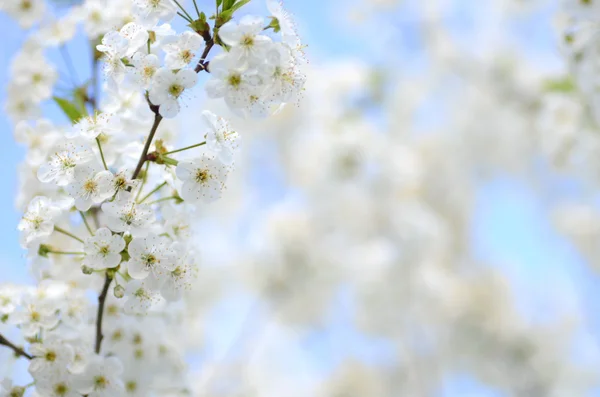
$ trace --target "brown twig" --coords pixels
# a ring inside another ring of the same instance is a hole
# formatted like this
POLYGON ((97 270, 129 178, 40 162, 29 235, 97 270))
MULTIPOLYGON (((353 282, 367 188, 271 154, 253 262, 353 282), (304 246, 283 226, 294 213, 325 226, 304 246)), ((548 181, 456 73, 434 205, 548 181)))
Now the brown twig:
MULTIPOLYGON (((148 104, 155 115, 154 122, 147 139, 145 145, 133 174, 132 179, 136 179, 139 175, 145 162, 148 160, 148 152, 157 129, 163 118, 159 112, 159 106, 154 105, 148 99, 148 104)), ((215 44, 213 38, 209 35, 204 38, 206 42, 206 46, 197 65, 194 69, 196 73, 207 69, 209 62, 205 62, 209 53, 215 44)))
POLYGON ((98 306, 96 326, 95 353, 100 354, 102 339, 103 341, 102 326, 103 316, 105 303, 107 296, 108 290, 112 280, 113 279, 106 274, 105 277, 105 281, 101 293, 98 298, 98 306))
POLYGON ((3 345, 13 350, 16 356, 19 357, 21 356, 31 360, 33 357, 26 352, 21 348, 15 345, 4 337, 4 336, 0 334, 0 345, 3 345))
POLYGON ((197 73, 204 70, 208 71, 207 67, 209 63, 205 61, 210 51, 213 47, 215 43, 214 42, 213 38, 210 38, 210 39, 206 41, 206 46, 203 52, 199 61, 194 70, 197 73))
POLYGON ((147 159, 147 155, 153 139, 159 125, 163 118, 158 112, 158 109, 155 113, 154 122, 147 139, 143 150, 141 154, 137 165, 132 177, 132 179, 136 179, 139 175, 145 162, 147 159))

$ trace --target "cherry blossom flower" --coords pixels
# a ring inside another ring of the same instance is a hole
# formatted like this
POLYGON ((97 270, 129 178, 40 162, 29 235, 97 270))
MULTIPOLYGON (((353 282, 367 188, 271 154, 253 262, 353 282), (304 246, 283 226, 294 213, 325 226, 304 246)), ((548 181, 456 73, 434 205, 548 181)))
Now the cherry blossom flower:
POLYGON ((76 166, 73 181, 65 188, 75 200, 75 205, 78 210, 82 211, 86 211, 90 208, 92 204, 98 204, 111 197, 115 192, 113 182, 114 176, 110 171, 102 170, 96 165, 86 165, 76 166))
POLYGON ((180 194, 183 199, 192 203, 197 203, 201 201, 207 203, 212 202, 220 198, 229 171, 229 167, 212 157, 206 155, 191 161, 182 161, 177 165, 176 172, 177 177, 184 182, 180 194))
POLYGON ((100 356, 95 356, 89 362, 83 373, 79 374, 74 378, 73 383, 74 388, 81 393, 91 397, 101 397, 118 396, 122 395, 124 388, 120 375, 123 371, 123 367, 121 362, 118 358, 113 356, 105 358, 100 356))
POLYGON ((180 69, 186 67, 195 57, 197 52, 203 45, 203 38, 195 32, 186 31, 179 36, 175 42, 167 44, 163 47, 166 54, 165 62, 165 66, 171 69, 180 69))
POLYGON ((150 234, 146 237, 141 237, 135 238, 129 243, 128 250, 130 258, 127 264, 128 274, 135 279, 144 279, 151 273, 158 277, 162 273, 173 270, 176 265, 178 252, 176 249, 171 248, 171 243, 167 238, 158 236, 154 234, 150 234))
POLYGON ((191 88, 197 83, 197 75, 193 70, 185 69, 174 72, 168 69, 162 68, 155 73, 152 85, 149 94, 149 98, 152 103, 160 106, 159 111, 162 116, 168 118, 174 117, 179 113, 180 109, 179 99, 186 90, 191 88))
POLYGON ((18 230, 21 231, 21 244, 23 248, 27 248, 36 243, 44 242, 52 233, 54 229, 54 219, 62 212, 59 208, 53 204, 49 198, 42 196, 36 196, 29 204, 25 213, 18 226, 18 230))
POLYGON ((93 153, 86 145, 73 141, 69 141, 58 145, 54 153, 50 156, 50 160, 39 167, 37 174, 40 181, 45 183, 54 182, 59 186, 63 186, 67 185, 73 181, 76 167, 87 163, 93 159, 93 153))
POLYGON ((229 53, 232 57, 239 61, 253 64, 263 59, 273 44, 271 39, 267 36, 261 34, 265 24, 264 19, 261 17, 247 15, 240 20, 239 24, 234 21, 230 21, 223 25, 219 30, 219 37, 228 45, 232 47, 229 53))
POLYGON ((121 253, 126 245, 125 241, 121 235, 112 233, 108 228, 101 228, 95 231, 94 235, 86 240, 84 246, 85 257, 82 264, 92 269, 99 270, 117 267, 122 260, 121 253))
POLYGON ((226 165, 232 165, 235 151, 239 146, 239 134, 231 129, 231 128, 225 119, 216 115, 209 111, 203 111, 202 115, 209 129, 205 136, 207 144, 207 148, 217 155, 218 159, 226 165))
POLYGON ((123 192, 119 198, 113 202, 107 202, 101 205, 103 213, 107 216, 106 223, 108 227, 115 232, 127 232, 136 237, 143 237, 149 233, 148 228, 155 220, 155 215, 151 208, 147 205, 141 204, 137 204, 133 195, 128 192, 123 192))
POLYGON ((68 138, 73 138, 77 136, 82 136, 88 139, 93 139, 97 137, 101 134, 111 135, 116 134, 122 130, 120 118, 112 114, 104 113, 95 113, 94 115, 85 117, 79 120, 73 127, 74 128, 64 135, 68 138))

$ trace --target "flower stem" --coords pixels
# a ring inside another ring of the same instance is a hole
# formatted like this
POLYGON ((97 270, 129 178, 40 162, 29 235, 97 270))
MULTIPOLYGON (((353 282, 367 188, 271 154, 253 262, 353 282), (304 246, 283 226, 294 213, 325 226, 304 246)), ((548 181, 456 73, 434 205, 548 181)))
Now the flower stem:
POLYGON ((84 241, 78 237, 71 233, 55 225, 54 228, 54 230, 58 232, 68 236, 82 243, 84 243, 84 241))
POLYGON ((200 12, 197 5, 196 0, 193 0, 193 3, 198 16, 200 19, 200 12))
POLYGON ((203 141, 203 142, 193 145, 179 149, 164 153, 163 155, 168 155, 180 152, 202 146, 206 144, 206 141, 203 141))
POLYGON ((167 184, 167 182, 163 182, 163 183, 159 185, 146 195, 140 200, 139 199, 138 204, 141 204, 153 194, 158 191, 167 184))
POLYGON ((0 333, 0 345, 6 346, 7 347, 14 351, 14 352, 17 357, 22 356, 30 360, 34 358, 26 352, 21 348, 15 345, 7 339, 2 335, 0 333))
POLYGON ((137 179, 141 171, 143 165, 146 160, 147 155, 153 139, 159 125, 163 118, 156 109, 155 114, 154 122, 150 132, 139 160, 135 170, 133 174, 132 179, 137 179))
POLYGON ((92 230, 91 229, 90 225, 89 225, 85 215, 82 211, 79 211, 79 212, 86 227, 88 231, 91 236, 94 236, 94 234, 92 230))
POLYGON ((161 156, 162 162, 165 164, 177 166, 179 162, 178 161, 167 156, 161 156))
POLYGON ((144 173, 140 187, 136 196, 136 201, 138 200, 141 194, 146 182, 148 178, 148 172, 150 164, 150 162, 146 162, 146 166, 144 172, 144 173))
POLYGON ((159 199, 158 199, 149 203, 146 204, 149 205, 150 205, 165 201, 172 200, 179 200, 181 199, 177 196, 168 196, 170 197, 166 197, 159 199))
POLYGON ((108 169, 103 152, 102 148, 101 143, 98 137, 96 137, 96 141, 98 146, 102 161, 103 165, 105 169, 105 170, 109 170, 108 169))
POLYGON ((102 325, 103 317, 105 302, 107 297, 107 293, 112 279, 108 274, 105 274, 105 281, 101 293, 98 298, 98 306, 96 322, 96 327, 95 350, 96 354, 100 353, 103 336, 102 331, 102 325))
POLYGON ((48 253, 59 255, 85 255, 85 253, 83 252, 75 252, 63 251, 59 251, 49 250, 48 253))
POLYGON ((185 20, 191 23, 193 22, 192 20, 183 14, 179 12, 176 13, 183 18, 185 20))
POLYGON ((189 14, 181 5, 177 0, 173 0, 175 3, 182 11, 187 17, 190 21, 191 22, 193 22, 193 19, 189 14))

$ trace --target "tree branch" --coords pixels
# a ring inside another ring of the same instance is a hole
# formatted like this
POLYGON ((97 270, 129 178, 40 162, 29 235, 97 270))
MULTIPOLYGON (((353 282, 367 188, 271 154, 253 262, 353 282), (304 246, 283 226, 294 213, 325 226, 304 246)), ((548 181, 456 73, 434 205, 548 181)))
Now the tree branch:
POLYGON ((208 62, 206 62, 206 59, 210 51, 214 45, 215 44, 213 38, 210 38, 210 39, 206 41, 206 46, 204 50, 198 63, 194 69, 196 73, 198 73, 203 70, 208 71, 207 66, 208 68, 208 62))
POLYGON ((26 352, 21 348, 15 345, 4 337, 4 336, 0 334, 0 345, 3 345, 13 350, 16 356, 19 357, 21 356, 31 360, 33 357, 26 352))
POLYGON ((149 134, 135 170, 133 174, 132 179, 136 179, 139 175, 144 164, 151 144, 159 125, 163 118, 158 112, 157 108, 155 112, 154 122, 149 134))
MULTIPOLYGON (((159 106, 153 104, 148 100, 150 108, 155 113, 154 122, 147 139, 145 145, 133 174, 132 179, 136 179, 139 175, 145 162, 147 161, 148 152, 157 129, 163 118, 159 112, 159 106)), ((206 46, 197 65, 194 69, 196 73, 205 70, 207 71, 208 63, 206 59, 209 53, 215 44, 213 38, 209 36, 205 38, 206 46)))
POLYGON ((98 298, 98 307, 96 325, 95 353, 99 354, 101 349, 101 344, 103 339, 102 328, 103 315, 105 303, 107 296, 108 290, 112 280, 113 279, 106 274, 105 276, 105 280, 102 291, 98 298))

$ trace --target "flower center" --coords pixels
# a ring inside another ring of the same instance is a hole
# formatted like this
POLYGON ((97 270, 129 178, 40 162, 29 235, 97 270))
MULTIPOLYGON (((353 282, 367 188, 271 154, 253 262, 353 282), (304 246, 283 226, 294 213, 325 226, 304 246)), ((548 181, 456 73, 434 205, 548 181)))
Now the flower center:
POLYGON ((229 85, 235 88, 238 88, 241 84, 242 80, 240 75, 238 74, 233 74, 229 76, 227 81, 229 85))
POLYGON ((120 175, 116 177, 113 183, 116 190, 120 190, 124 188, 126 184, 126 180, 124 176, 120 175))
POLYGON ((75 161, 70 157, 68 153, 62 153, 64 154, 57 155, 57 157, 59 161, 61 167, 65 170, 72 168, 74 168, 76 165, 75 161))
POLYGON ((174 97, 179 97, 184 90, 185 89, 182 85, 178 84, 171 84, 168 89, 168 93, 174 97))
POLYGON ((207 170, 203 169, 198 169, 196 172, 195 178, 196 182, 201 183, 205 183, 210 177, 210 175, 207 170))
POLYGON ((61 396, 62 396, 66 395, 69 390, 67 386, 63 383, 58 383, 60 384, 55 385, 54 390, 55 394, 61 396))
POLYGON ((110 250, 108 246, 100 246, 98 252, 103 256, 107 256, 110 252, 110 250))
POLYGON ((32 7, 32 2, 29 0, 22 0, 20 6, 21 10, 26 11, 30 10, 32 7))
POLYGON ((119 309, 117 305, 109 305, 107 308, 107 314, 112 315, 116 315, 119 313, 119 309))
POLYGON ((142 255, 142 260, 148 267, 152 266, 156 264, 158 260, 157 259, 153 254, 142 255))
POLYGON ((122 215, 121 220, 128 225, 131 225, 133 222, 135 218, 135 215, 133 211, 131 211, 122 215))
POLYGON ((147 292, 144 288, 140 288, 134 292, 133 295, 138 298, 143 299, 148 299, 149 297, 148 293, 147 292))
POLYGON ((122 339, 123 338, 123 334, 122 334, 121 330, 117 330, 112 334, 111 338, 113 341, 117 341, 122 339))
POLYGON ((254 37, 250 35, 246 35, 242 37, 241 43, 243 46, 250 47, 254 45, 254 37))
POLYGON ((89 17, 92 22, 94 22, 98 23, 102 21, 102 15, 99 11, 95 10, 94 11, 90 13, 89 17))
POLYGON ((44 357, 46 361, 53 362, 56 360, 57 356, 55 352, 53 351, 47 351, 44 357))
POLYGON ((173 277, 177 277, 177 278, 182 276, 185 272, 181 267, 182 266, 178 266, 177 268, 172 271, 172 273, 173 277))
POLYGON ((89 194, 95 193, 97 190, 98 185, 97 182, 91 179, 85 182, 83 187, 85 192, 89 194))
POLYGON ((94 377, 94 384, 96 389, 102 389, 106 388, 109 382, 108 381, 104 376, 101 375, 99 376, 94 377))
POLYGON ((180 53, 181 60, 188 64, 193 59, 194 55, 190 50, 185 50, 180 53))
POLYGON ((138 345, 140 345, 143 341, 142 335, 138 333, 136 333, 133 337, 133 344, 138 345))
POLYGON ((126 388, 127 392, 132 393, 136 391, 137 389, 137 382, 133 381, 130 381, 126 383, 126 388))
POLYGON ((156 69, 152 66, 145 66, 143 69, 143 74, 145 78, 151 78, 155 73, 156 69))
POLYGON ((36 311, 32 311, 30 314, 30 318, 32 322, 39 322, 41 319, 41 315, 40 313, 36 311))

